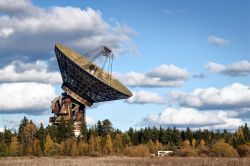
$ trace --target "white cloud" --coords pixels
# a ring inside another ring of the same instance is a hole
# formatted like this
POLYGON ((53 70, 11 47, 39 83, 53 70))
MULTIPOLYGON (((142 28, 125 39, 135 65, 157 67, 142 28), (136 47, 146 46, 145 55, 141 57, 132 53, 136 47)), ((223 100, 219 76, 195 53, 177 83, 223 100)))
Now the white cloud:
POLYGON ((22 113, 37 114, 41 114, 45 111, 50 109, 50 104, 52 100, 56 95, 55 93, 55 89, 52 85, 48 84, 34 83, 7 83, 9 84, 3 83, 5 84, 0 84, 0 113, 22 113))
POLYGON ((142 120, 140 124, 143 126, 174 126, 181 127, 186 126, 198 128, 197 127, 212 129, 235 129, 239 126, 243 124, 242 120, 238 118, 234 118, 230 117, 227 112, 222 111, 216 112, 199 112, 198 110, 190 108, 180 107, 182 108, 167 108, 162 112, 158 114, 152 114, 142 120))
POLYGON ((151 103, 156 104, 164 104, 166 103, 166 99, 163 97, 155 93, 143 91, 138 91, 140 92, 133 92, 133 96, 126 100, 124 101, 130 104, 147 104, 151 103))
POLYGON ((95 123, 95 121, 92 117, 86 116, 86 125, 89 126, 93 126, 95 123))
POLYGON ((68 6, 64 7, 54 6, 55 7, 44 8, 36 6, 29 0, 9 0, 9 1, 0 1, 0 52, 2 56, 2 60, 9 58, 9 54, 14 55, 18 58, 21 56, 32 60, 42 59, 46 59, 50 58, 48 54, 52 49, 55 43, 60 42, 81 52, 85 53, 98 47, 101 45, 106 45, 112 48, 115 53, 119 53, 130 50, 134 47, 130 39, 135 35, 135 31, 127 25, 122 25, 117 22, 116 24, 112 25, 104 20, 100 11, 90 8, 82 9, 75 7, 68 6))
POLYGON ((205 66, 208 70, 215 72, 220 72, 226 69, 227 68, 223 65, 216 63, 212 62, 208 62, 205 66))
POLYGON ((37 61, 34 63, 26 63, 19 61, 14 61, 1 69, 0 70, 0 82, 4 83, 23 82, 37 82, 44 83, 57 84, 62 83, 62 81, 61 76, 59 72, 49 72, 48 69, 48 65, 43 61, 37 61))
POLYGON ((180 68, 174 65, 170 64, 170 65, 163 64, 159 66, 152 69, 148 72, 147 71, 146 75, 153 78, 161 78, 163 80, 186 80, 190 75, 187 71, 186 69, 180 68))
POLYGON ((206 88, 204 89, 198 88, 189 93, 179 92, 172 92, 171 96, 181 105, 183 106, 197 108, 205 110, 209 110, 213 109, 214 110, 225 109, 234 110, 232 109, 249 108, 250 106, 250 87, 248 86, 243 85, 239 83, 234 83, 232 84, 227 86, 221 89, 217 89, 213 87, 206 88))
POLYGON ((212 62, 208 62, 205 66, 208 70, 230 76, 246 76, 250 74, 250 62, 249 62, 245 60, 237 62, 228 65, 224 65, 212 62))
POLYGON ((152 69, 145 73, 132 72, 124 73, 126 74, 115 73, 114 75, 125 84, 128 86, 136 87, 134 86, 143 87, 177 87, 182 85, 186 79, 188 79, 190 75, 186 69, 183 69, 171 64, 169 65, 163 64, 159 66, 152 69))
POLYGON ((0 39, 1 37, 4 38, 8 38, 12 33, 13 35, 14 30, 10 28, 4 28, 0 29, 0 39))
POLYGON ((216 36, 209 36, 208 38, 208 42, 214 45, 218 46, 222 46, 228 44, 229 44, 229 40, 227 39, 220 38, 216 36))

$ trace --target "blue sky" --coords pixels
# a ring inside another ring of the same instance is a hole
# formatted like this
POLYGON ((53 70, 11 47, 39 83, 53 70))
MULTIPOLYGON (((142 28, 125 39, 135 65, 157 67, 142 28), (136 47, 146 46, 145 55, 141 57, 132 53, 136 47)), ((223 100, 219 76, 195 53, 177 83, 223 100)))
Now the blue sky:
POLYGON ((250 51, 249 47, 250 43, 250 4, 247 0, 233 1, 224 0, 216 1, 105 1, 57 0, 51 1, 38 0, 34 1, 24 0, 12 0, 8 2, 0 0, 0 72, 3 76, 0 80, 0 88, 3 92, 0 96, 0 128, 7 126, 15 128, 24 115, 38 123, 42 122, 48 124, 50 101, 62 92, 60 88, 60 79, 53 49, 55 43, 59 42, 78 51, 83 54, 102 44, 107 45, 113 49, 116 54, 116 58, 113 65, 115 76, 123 82, 134 93, 134 97, 126 101, 116 101, 98 105, 97 107, 88 109, 87 114, 89 126, 99 120, 110 119, 114 127, 125 130, 130 127, 159 126, 170 126, 199 128, 220 129, 225 128, 234 130, 237 126, 249 121, 250 105, 250 51), (17 90, 20 86, 25 92, 17 90))

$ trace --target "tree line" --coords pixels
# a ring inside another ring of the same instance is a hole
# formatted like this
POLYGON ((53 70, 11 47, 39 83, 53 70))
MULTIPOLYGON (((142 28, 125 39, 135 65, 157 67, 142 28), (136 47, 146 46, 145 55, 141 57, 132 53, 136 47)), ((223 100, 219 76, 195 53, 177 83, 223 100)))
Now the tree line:
POLYGON ((210 131, 206 129, 202 130, 200 129, 193 131, 188 127, 184 130, 180 130, 175 127, 170 128, 156 127, 148 127, 137 130, 132 128, 124 132, 113 127, 111 122, 107 119, 98 122, 89 129, 84 122, 83 124, 80 136, 76 137, 73 130, 73 123, 62 120, 61 124, 55 125, 53 124, 46 127, 41 123, 39 127, 35 125, 32 121, 24 117, 21 121, 17 132, 13 132, 5 127, 4 131, 0 133, 0 156, 52 156, 56 155, 75 156, 98 156, 115 155, 138 156, 148 156, 153 153, 157 153, 158 150, 169 150, 173 151, 172 156, 196 156, 227 157, 243 157, 250 156, 250 131, 247 124, 239 127, 237 131, 231 132, 224 130, 210 131))

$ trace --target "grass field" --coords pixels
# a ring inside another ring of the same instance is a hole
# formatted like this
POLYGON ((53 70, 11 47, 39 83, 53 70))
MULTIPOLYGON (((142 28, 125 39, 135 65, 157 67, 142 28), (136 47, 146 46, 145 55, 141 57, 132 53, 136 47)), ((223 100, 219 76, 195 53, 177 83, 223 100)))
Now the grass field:
POLYGON ((43 157, 39 158, 33 157, 27 158, 29 157, 14 158, 8 157, 4 158, 0 158, 0 166, 25 166, 29 165, 36 166, 78 166, 82 165, 87 166, 156 166, 160 165, 169 166, 250 166, 250 158, 195 158, 173 157, 157 158, 153 158, 145 157, 147 158, 135 157, 116 157, 110 156, 112 157, 78 157, 74 158, 66 157, 43 157))

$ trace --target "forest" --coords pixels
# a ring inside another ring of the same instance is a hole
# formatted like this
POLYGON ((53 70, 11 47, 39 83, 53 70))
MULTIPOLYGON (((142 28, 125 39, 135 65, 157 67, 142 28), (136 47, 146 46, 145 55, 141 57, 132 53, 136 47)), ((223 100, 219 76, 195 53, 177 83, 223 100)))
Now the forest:
POLYGON ((104 156, 127 156, 140 157, 148 156, 155 153, 159 150, 169 150, 174 152, 170 156, 181 157, 250 157, 250 131, 247 124, 240 126, 236 131, 232 132, 225 130, 210 131, 206 129, 202 130, 200 129, 193 131, 188 127, 184 130, 180 130, 175 127, 170 128, 156 127, 149 127, 138 129, 129 128, 127 131, 123 132, 113 127, 112 123, 107 119, 98 122, 93 126, 89 128, 83 123, 81 134, 81 136, 75 137, 73 130, 73 124, 64 120, 58 125, 49 125, 45 127, 41 124, 37 126, 30 120, 24 117, 21 121, 17 131, 13 132, 9 129, 5 127, 4 131, 0 133, 0 157, 13 156, 91 156, 95 157, 104 156))

